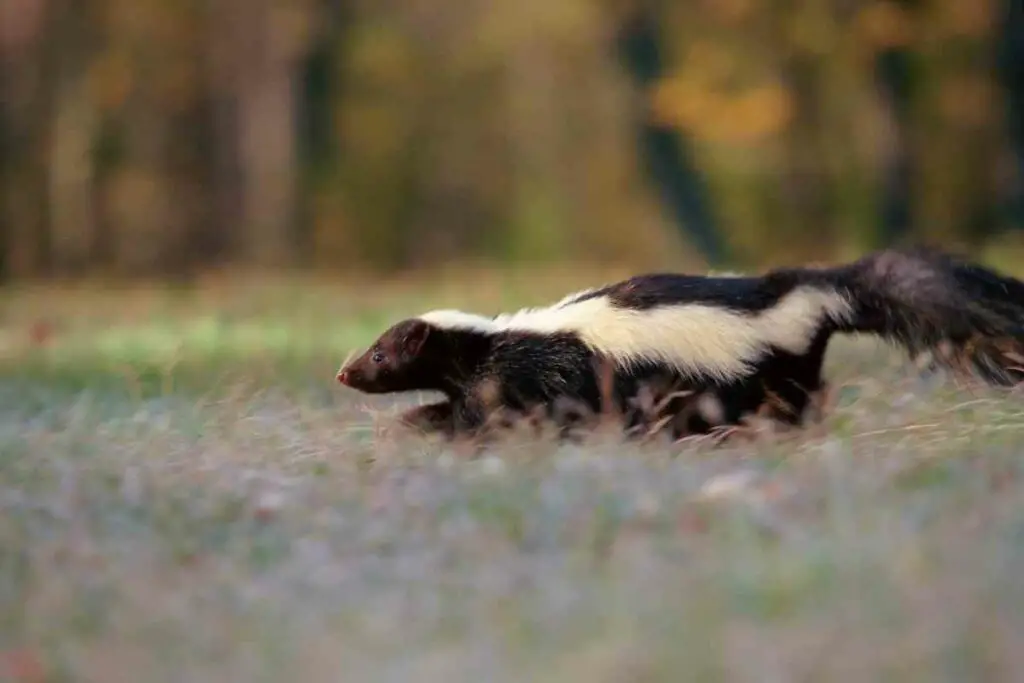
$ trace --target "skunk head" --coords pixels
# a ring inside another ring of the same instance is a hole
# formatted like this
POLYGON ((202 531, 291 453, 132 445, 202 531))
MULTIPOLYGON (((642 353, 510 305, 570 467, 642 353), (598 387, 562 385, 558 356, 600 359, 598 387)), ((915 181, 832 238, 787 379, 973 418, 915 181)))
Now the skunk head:
POLYGON ((428 343, 433 329, 430 324, 417 318, 399 322, 387 330, 362 354, 343 365, 336 377, 341 384, 365 393, 388 393, 430 388, 423 384, 433 385, 432 376, 438 370, 431 362, 431 355, 428 343))
POLYGON ((451 326, 421 316, 399 322, 387 330, 361 355, 343 365, 336 377, 341 384, 365 393, 393 393, 423 390, 443 391, 451 396, 459 394, 486 358, 494 338, 491 332, 465 326, 460 318, 457 325, 451 326))

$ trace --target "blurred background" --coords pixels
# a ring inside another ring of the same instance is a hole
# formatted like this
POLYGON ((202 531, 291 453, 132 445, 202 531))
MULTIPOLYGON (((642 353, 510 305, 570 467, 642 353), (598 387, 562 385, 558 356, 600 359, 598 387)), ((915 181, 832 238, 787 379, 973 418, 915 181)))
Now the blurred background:
POLYGON ((6 279, 93 275, 191 276, 228 267, 393 272, 461 263, 515 264, 564 261, 688 267, 745 266, 834 258, 903 240, 918 239, 979 249, 1012 242, 1024 222, 1024 11, 1016 0, 664 0, 451 0, 2 0, 0 22, 0 273, 6 279))

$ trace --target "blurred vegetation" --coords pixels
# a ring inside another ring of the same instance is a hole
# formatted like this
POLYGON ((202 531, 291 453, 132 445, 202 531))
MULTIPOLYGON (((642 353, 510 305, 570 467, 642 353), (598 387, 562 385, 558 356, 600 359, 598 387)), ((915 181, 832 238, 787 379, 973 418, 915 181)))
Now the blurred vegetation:
POLYGON ((0 270, 9 278, 88 273, 188 274, 224 265, 392 270, 468 261, 576 260, 687 264, 701 252, 714 262, 726 252, 747 263, 827 257, 908 236, 977 245, 1019 220, 1021 174, 1024 142, 1021 11, 1012 0, 872 0, 694 0, 641 4, 639 0, 461 0, 444 4, 407 0, 3 0, 0 21, 0 160, 0 270))

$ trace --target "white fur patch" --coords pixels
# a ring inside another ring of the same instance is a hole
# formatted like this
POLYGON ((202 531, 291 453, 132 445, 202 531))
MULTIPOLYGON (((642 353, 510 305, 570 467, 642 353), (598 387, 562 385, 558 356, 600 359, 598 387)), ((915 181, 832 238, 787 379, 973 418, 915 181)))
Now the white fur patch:
POLYGON ((728 380, 748 373, 771 345, 799 355, 806 351, 818 327, 824 319, 845 320, 853 313, 850 303, 840 293, 811 287, 801 287, 792 291, 772 307, 753 315, 734 312, 710 304, 690 303, 639 310, 615 307, 605 295, 573 303, 574 294, 547 308, 525 309, 491 318, 452 310, 433 311, 422 315, 421 319, 443 328, 475 330, 484 333, 523 331, 545 334, 563 331, 576 333, 591 349, 607 354, 625 367, 643 361, 659 361, 675 367, 682 374, 728 380))
POLYGON ((450 309, 432 311, 418 316, 419 319, 443 329, 464 329, 477 331, 485 333, 490 333, 500 331, 495 325, 493 319, 484 316, 450 309))

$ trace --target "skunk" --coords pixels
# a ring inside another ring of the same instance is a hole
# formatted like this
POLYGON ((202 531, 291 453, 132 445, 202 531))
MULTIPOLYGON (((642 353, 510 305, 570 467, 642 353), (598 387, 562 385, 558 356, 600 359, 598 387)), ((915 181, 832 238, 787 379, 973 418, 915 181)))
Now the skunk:
POLYGON ((802 424, 811 400, 825 389, 822 368, 828 342, 834 333, 868 333, 900 346, 913 357, 929 351, 935 364, 973 372, 992 385, 1009 386, 1024 379, 1024 283, 930 248, 886 249, 838 267, 777 269, 760 276, 705 276, 663 273, 647 274, 569 295, 551 306, 488 317, 451 310, 437 310, 394 324, 363 354, 342 366, 336 380, 366 394, 435 389, 448 398, 405 413, 404 422, 450 435, 482 428, 493 405, 524 412, 537 404, 552 409, 561 398, 576 401, 596 413, 608 408, 608 401, 636 427, 636 399, 646 384, 682 391, 663 408, 676 438, 740 423, 747 415, 767 409, 773 419, 795 426, 802 424))

